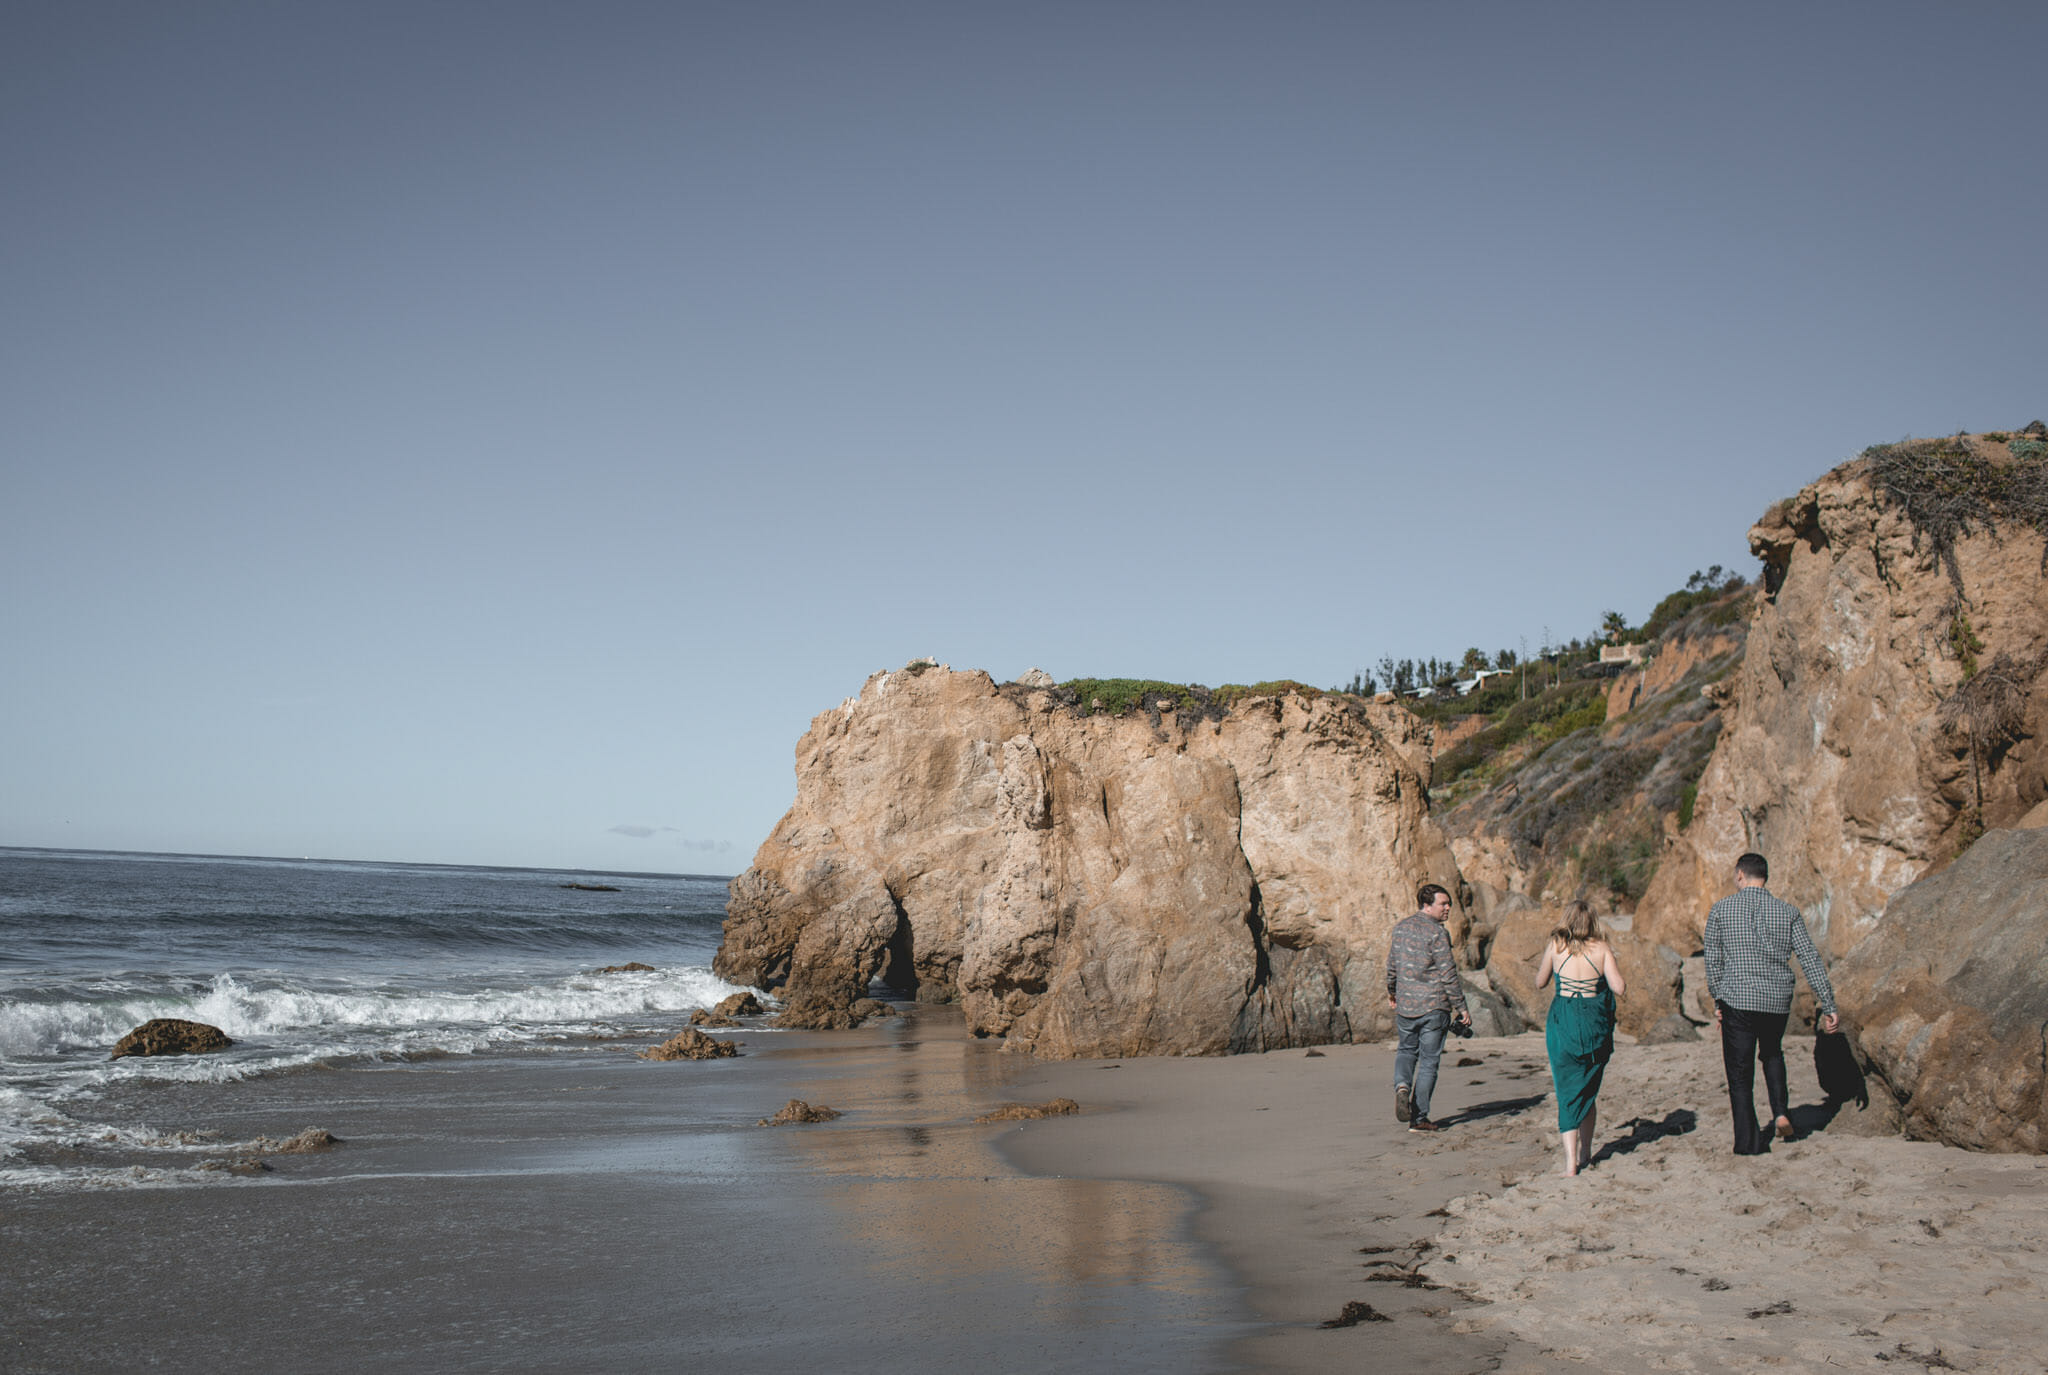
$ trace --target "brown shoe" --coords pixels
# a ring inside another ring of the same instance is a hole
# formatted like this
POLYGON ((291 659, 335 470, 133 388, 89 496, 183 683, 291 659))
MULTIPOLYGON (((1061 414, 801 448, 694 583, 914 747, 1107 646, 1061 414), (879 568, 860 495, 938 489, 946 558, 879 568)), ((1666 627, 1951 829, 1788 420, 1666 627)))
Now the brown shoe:
POLYGON ((1424 1117, 1416 1117, 1409 1123, 1408 1131, 1418 1133, 1436 1133, 1445 1129, 1441 1126, 1424 1117))

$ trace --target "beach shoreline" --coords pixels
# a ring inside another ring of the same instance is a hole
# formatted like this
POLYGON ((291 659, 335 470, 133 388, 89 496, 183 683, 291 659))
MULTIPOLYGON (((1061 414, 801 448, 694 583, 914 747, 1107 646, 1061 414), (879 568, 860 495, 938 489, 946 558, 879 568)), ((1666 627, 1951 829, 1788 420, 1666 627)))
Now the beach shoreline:
POLYGON ((95 1105, 107 1120, 174 1134, 219 1133, 209 1144, 178 1147, 128 1185, 0 1190, 0 1248, 26 1261, 0 1271, 0 1368, 22 1372, 172 1371, 681 1369, 713 1364, 786 1365, 833 1351, 835 1369, 869 1375, 901 1370, 907 1354, 983 1371, 1113 1367, 1155 1375, 1227 1369, 1218 1354, 1248 1322, 1234 1284, 1187 1230, 1194 1202, 1182 1188, 1145 1180, 1039 1179, 1004 1166, 975 1117, 1003 1101, 1022 1060, 968 1036, 952 1008, 924 1008, 854 1033, 737 1030, 738 1058, 664 1064, 637 1059, 629 1042, 282 1073, 230 1083, 156 1084, 95 1105), (342 1138, 330 1151, 263 1157, 270 1170, 250 1178, 193 1171, 200 1158, 236 1159, 259 1137, 285 1138, 313 1125, 342 1138), (840 1110, 840 1119, 812 1126, 757 1126, 793 1096, 840 1110))
POLYGON ((266 1369, 286 1355, 306 1369, 532 1369, 791 1359, 831 1346, 853 1372, 900 1369, 905 1342, 981 1368, 1292 1372, 1396 1368, 1421 1374, 1575 1369, 1804 1370, 1930 1358, 1963 1370, 2033 1370, 2031 1313, 2047 1280, 2048 1162, 1898 1140, 1882 1107, 1823 1109, 1805 1041, 1788 1043, 1795 1116, 1814 1133, 1757 1161, 1733 1158, 1715 1043, 1616 1047, 1594 1166, 1576 1181, 1558 1177, 1554 1111, 1540 1033, 1451 1045, 1433 1113, 1446 1131, 1419 1137, 1392 1120, 1390 1046, 1353 1044, 1230 1057, 1041 1061, 971 1037, 950 1007, 908 1007, 907 1016, 851 1033, 737 1031, 742 1057, 699 1064, 649 1065, 616 1044, 548 1057, 472 1057, 151 1091, 157 1127, 210 1126, 237 1140, 324 1125, 345 1139, 332 1153, 272 1158, 273 1174, 216 1185, 0 1195, 0 1243, 35 1262, 1 1280, 9 1370, 266 1369), (1080 1113, 997 1126, 974 1121, 991 1108, 1066 1097, 1080 1113), (844 1113, 818 1126, 755 1127, 791 1096, 844 1113), (1362 1303, 1387 1320, 1322 1327, 1362 1303))

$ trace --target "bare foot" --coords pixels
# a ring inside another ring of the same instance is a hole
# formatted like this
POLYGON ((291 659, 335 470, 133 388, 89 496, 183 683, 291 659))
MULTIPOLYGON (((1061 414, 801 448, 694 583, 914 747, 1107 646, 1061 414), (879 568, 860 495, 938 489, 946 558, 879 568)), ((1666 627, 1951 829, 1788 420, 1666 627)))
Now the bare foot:
POLYGON ((1795 1138, 1795 1129, 1793 1123, 1787 1117, 1778 1117, 1774 1123, 1775 1134, 1780 1140, 1789 1142, 1795 1138))

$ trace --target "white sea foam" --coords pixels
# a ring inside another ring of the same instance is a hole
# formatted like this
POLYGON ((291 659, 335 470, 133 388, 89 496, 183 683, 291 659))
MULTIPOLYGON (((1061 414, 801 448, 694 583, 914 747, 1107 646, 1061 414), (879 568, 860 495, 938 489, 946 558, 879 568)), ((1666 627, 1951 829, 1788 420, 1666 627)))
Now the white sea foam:
MULTIPOLYGON (((137 1025, 154 1018, 183 1018, 217 1026, 235 1040, 296 1039, 315 1032, 385 1032, 417 1041, 419 1031, 486 1027, 485 1040, 524 1039, 534 1033, 589 1027, 608 1027, 713 1003, 738 989, 703 968, 688 968, 576 977, 515 987, 458 989, 318 988, 283 980, 265 983, 222 973, 204 991, 47 1002, 14 1002, 0 1008, 0 1053, 10 1057, 48 1056, 106 1047, 137 1025)), ((432 1035, 421 1048, 474 1049, 474 1035, 459 1038, 469 1044, 444 1046, 432 1035)))
POLYGON ((573 1055, 604 1041, 670 1035, 689 1008, 711 1004, 735 989, 708 970, 727 896, 721 880, 618 875, 594 896, 584 874, 260 860, 0 851, 0 1098, 0 1187, 48 1179, 121 1186, 222 1182, 218 1173, 191 1176, 194 1150, 234 1150, 233 1142, 198 1146, 137 1119, 179 1125, 196 1102, 243 1096, 199 1086, 391 1060, 504 1054, 573 1055), (218 1025, 236 1044, 213 1055, 107 1059, 112 1044, 139 1024, 161 1017, 218 1025), (659 969, 600 975, 579 971, 628 959, 647 960, 659 969))
POLYGON ((0 1009, 0 1179, 0 1185, 45 1187, 58 1178, 75 1185, 124 1186, 205 1182, 176 1171, 34 1166, 22 1157, 28 1147, 177 1152, 232 1149, 232 1144, 165 1135, 147 1126, 114 1127, 92 1120, 91 1099, 125 1083, 228 1083, 310 1066, 435 1054, 463 1056, 514 1047, 545 1052, 551 1043, 667 1031, 680 1014, 739 990, 699 965, 524 981, 472 979, 468 986, 402 987, 222 974, 203 985, 157 980, 155 988, 138 988, 132 980, 102 979, 44 1001, 9 1001, 0 1009), (105 1058, 111 1043, 144 1021, 167 1016, 217 1025, 238 1044, 225 1052, 200 1056, 105 1058))

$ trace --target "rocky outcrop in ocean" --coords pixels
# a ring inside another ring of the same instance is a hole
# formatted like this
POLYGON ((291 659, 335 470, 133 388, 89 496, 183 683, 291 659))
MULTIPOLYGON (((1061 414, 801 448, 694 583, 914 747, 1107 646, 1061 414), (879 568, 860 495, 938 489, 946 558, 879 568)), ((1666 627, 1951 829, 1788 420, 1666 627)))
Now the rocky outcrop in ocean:
MULTIPOLYGON (((842 1026, 874 977, 921 1000, 960 1002, 972 1029, 1052 1057, 1214 1053, 1373 1038, 1391 1029, 1383 982, 1388 930, 1414 907, 1414 885, 1430 879, 1458 891, 1457 868, 1427 809, 1427 733, 1401 708, 1295 690, 1212 705, 1160 697, 1121 717, 1095 712, 1045 684, 1006 683, 922 663, 871 677, 858 696, 816 718, 797 750, 798 799, 733 887, 716 972, 734 982, 780 989, 785 1025, 842 1026)), ((1466 935, 1462 911, 1451 919, 1454 943, 1466 935)))

